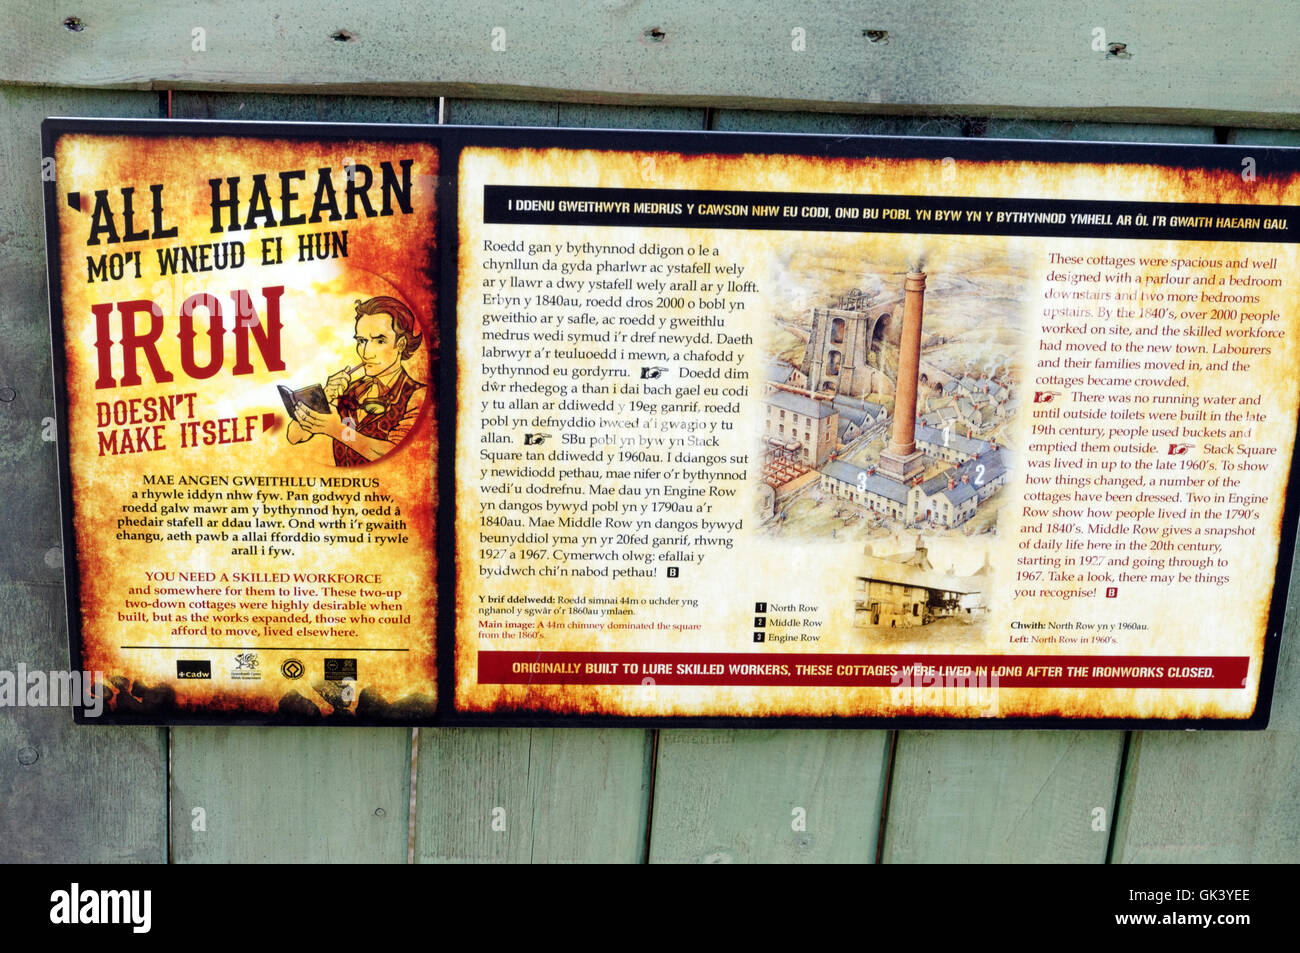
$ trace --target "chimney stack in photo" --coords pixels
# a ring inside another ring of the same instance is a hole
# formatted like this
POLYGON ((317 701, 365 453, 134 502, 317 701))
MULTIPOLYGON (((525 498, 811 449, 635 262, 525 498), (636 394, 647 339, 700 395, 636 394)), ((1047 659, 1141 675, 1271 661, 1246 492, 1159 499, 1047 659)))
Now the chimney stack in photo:
POLYGON ((882 452, 880 467, 883 473, 901 481, 907 480, 924 471, 923 453, 916 448, 915 433, 921 340, 926 272, 910 271, 906 275, 903 320, 899 350, 899 362, 892 436, 888 448, 882 452))

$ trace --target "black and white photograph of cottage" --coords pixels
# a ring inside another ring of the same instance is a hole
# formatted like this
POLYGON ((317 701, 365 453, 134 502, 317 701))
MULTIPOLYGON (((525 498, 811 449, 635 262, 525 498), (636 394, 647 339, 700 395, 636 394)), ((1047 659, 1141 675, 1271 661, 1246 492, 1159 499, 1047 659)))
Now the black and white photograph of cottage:
POLYGON ((910 548, 902 536, 869 545, 858 566, 851 587, 854 629, 877 641, 896 643, 915 641, 920 643, 972 648, 982 646, 988 612, 989 562, 985 541, 955 539, 932 555, 931 543, 918 533, 910 548))

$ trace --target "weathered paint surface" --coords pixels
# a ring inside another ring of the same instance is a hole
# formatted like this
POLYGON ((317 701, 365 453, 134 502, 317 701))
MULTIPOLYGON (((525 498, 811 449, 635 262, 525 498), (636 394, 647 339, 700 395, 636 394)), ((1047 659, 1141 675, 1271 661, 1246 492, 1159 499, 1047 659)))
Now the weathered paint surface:
MULTIPOLYGON (((672 861, 921 860, 1104 861, 1128 862, 1300 860, 1300 707, 1295 622, 1284 635, 1271 728, 1262 733, 1135 733, 1123 763, 1123 732, 1002 733, 524 729, 424 730, 412 800, 409 730, 172 729, 169 784, 167 729, 75 728, 64 710, 32 709, 0 718, 0 859, 7 861, 154 861, 351 860, 405 862, 412 830, 415 860, 563 860, 672 861)), ((0 344, 0 386, 15 391, 0 407, 6 503, 15 532, 0 539, 0 666, 67 664, 54 451, 40 433, 52 410, 37 126, 44 115, 164 116, 166 95, 9 87, 0 90, 0 268, 7 332, 0 344)), ((970 122, 947 96, 926 100, 903 87, 883 89, 878 106, 945 115, 922 119, 716 109, 708 114, 713 129, 1213 142, 1212 128, 1096 125, 1098 102, 1122 102, 1129 90, 1101 71, 1141 64, 1142 44, 1133 42, 1134 59, 1098 64, 1095 74, 1058 83, 1059 99, 1047 104, 1032 83, 997 94, 1004 120, 970 122), (1063 121, 1035 122, 1022 117, 1049 114, 1063 121)), ((7 59, 3 81, 96 86, 277 87, 287 51, 270 42, 240 74, 196 57, 151 74, 110 53, 131 34, 122 21, 90 11, 84 32, 69 31, 54 14, 11 15, 24 55, 7 59)), ((297 74, 321 77, 326 94, 175 93, 172 114, 192 118, 437 122, 436 98, 389 98, 341 95, 356 88, 347 71, 322 74, 305 66, 297 74)), ((445 102, 447 122, 703 129, 705 110, 466 99, 445 102)), ((1190 115, 1245 111, 1262 125, 1293 126, 1295 106, 1275 104, 1250 83, 1268 83, 1265 69, 1245 84, 1175 83, 1190 115)), ((735 105, 732 93, 694 93, 690 71, 636 89, 702 107, 735 105)), ((633 99, 628 78, 583 64, 584 82, 602 89, 568 98, 633 99)), ((411 53, 393 60, 393 77, 363 69, 368 92, 411 90, 411 53)), ((1226 141, 1300 145, 1295 133, 1231 128, 1226 141)), ((787 101, 824 95, 787 70, 787 101)), ((1170 46, 1183 62, 1231 62, 1231 57, 1190 57, 1191 37, 1170 46)), ((517 87, 500 77, 474 94, 500 96, 517 87)), ((348 54, 368 48, 360 25, 348 54)), ((1290 63, 1252 51, 1248 63, 1290 63)), ((557 100, 551 89, 517 92, 557 100)), ((1117 13, 1119 26, 1147 26, 1117 13)), ((303 64, 322 54, 307 44, 303 64)), ((1024 30, 1047 33, 1028 16, 1024 30)), ((220 16, 243 17, 237 4, 220 16)))
POLYGON ((235 2, 160 7, 142 0, 84 2, 74 11, 2 0, 8 39, 0 82, 120 88, 349 93, 708 107, 735 107, 890 115, 1038 117, 1072 120, 1300 126, 1293 79, 1300 8, 1286 0, 1257 0, 1247 16, 1226 16, 1214 7, 1159 0, 1136 6, 1123 0, 1099 0, 1077 10, 1058 11, 1031 0, 952 0, 941 5, 888 0, 867 7, 845 0, 782 8, 751 0, 718 8, 690 0, 553 4, 432 0, 419 6, 380 0, 325 16, 314 5, 235 2))

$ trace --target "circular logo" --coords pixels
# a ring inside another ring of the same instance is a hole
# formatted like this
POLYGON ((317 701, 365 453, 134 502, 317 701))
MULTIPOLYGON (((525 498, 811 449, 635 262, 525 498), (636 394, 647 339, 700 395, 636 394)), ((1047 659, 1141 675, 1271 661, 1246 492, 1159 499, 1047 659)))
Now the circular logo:
POLYGON ((282 674, 287 678, 292 679, 299 679, 304 673, 304 665, 300 660, 291 658, 285 660, 282 664, 280 669, 282 674))

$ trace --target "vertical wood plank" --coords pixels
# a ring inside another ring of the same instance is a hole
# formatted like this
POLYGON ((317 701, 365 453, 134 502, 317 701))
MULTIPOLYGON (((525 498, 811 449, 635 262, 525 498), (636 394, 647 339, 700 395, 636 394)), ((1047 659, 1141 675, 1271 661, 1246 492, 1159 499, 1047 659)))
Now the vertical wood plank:
POLYGON ((650 862, 870 863, 874 861, 881 804, 883 800, 888 732, 881 731, 837 730, 670 730, 661 731, 657 768, 650 862))
POLYGON ((557 113, 557 124, 566 127, 697 131, 703 129, 705 111, 701 109, 665 107, 654 108, 614 105, 560 103, 557 113))
MULTIPOLYGON (((666 729, 660 732, 650 853, 651 862, 701 861, 706 862, 870 862, 875 858, 890 732, 847 730, 752 731, 666 729)), ((714 130, 812 132, 838 134, 865 132, 873 125, 868 117, 718 110, 711 115, 714 130)))
POLYGON ((556 126, 590 128, 677 130, 703 130, 704 109, 683 107, 646 107, 600 104, 511 101, 448 98, 446 102, 446 123, 461 125, 538 126, 556 126))
POLYGON ((1105 857, 1123 741, 1121 732, 935 731, 900 732, 882 860, 887 863, 1102 863, 1105 857))
MULTIPOLYGON (((68 671, 69 659, 64 596, 55 443, 43 438, 54 415, 45 265, 41 168, 40 121, 50 115, 158 116, 157 94, 0 87, 0 252, 0 290, 5 332, 0 338, 0 387, 12 390, 12 399, 0 400, 0 461, 7 521, 14 530, 0 537, 0 668, 13 672, 20 663, 30 671, 68 671)), ((74 725, 68 708, 6 708, 0 714, 0 862, 161 862, 166 860, 166 731, 158 728, 113 728, 74 725)))
MULTIPOLYGON (((0 710, 0 863, 161 863, 167 860, 166 729, 74 725, 69 708, 23 708, 0 710)), ((6 622, 0 636, 0 669, 13 672, 20 662, 30 671, 68 671, 64 598, 60 587, 0 582, 0 609, 6 622)))
POLYGON ((421 729, 416 814, 415 854, 417 862, 450 862, 629 863, 641 860, 648 814, 651 734, 637 729, 513 728, 421 729))
POLYGON ((1238 145, 1262 145, 1296 147, 1300 147, 1300 134, 1295 130, 1242 128, 1244 129, 1227 129, 1226 143, 1238 145))
MULTIPOLYGON (((1300 563, 1292 566, 1293 587, 1289 592, 1269 727, 1262 732, 1135 733, 1121 794, 1112 860, 1125 863, 1295 863, 1300 860, 1300 653, 1295 642, 1300 636, 1300 563)), ((1235 144, 1300 146, 1300 132, 1240 129, 1229 131, 1228 139, 1235 144)))
MULTIPOLYGON (((174 860, 178 862, 314 862, 349 861, 405 863, 410 781, 410 728, 172 728, 171 829, 174 860), (193 809, 203 809, 203 826, 193 809)), ((245 95, 177 92, 172 97, 173 117, 303 121, 437 122, 437 100, 322 96, 245 95)))
POLYGON ((409 804, 409 728, 231 728, 173 728, 172 750, 171 819, 173 857, 177 863, 405 863, 409 804))
POLYGON ((1281 636, 1281 649, 1270 725, 1264 732, 1135 732, 1120 798, 1112 861, 1121 863, 1300 863, 1300 654, 1296 645, 1300 632, 1295 616, 1300 610, 1294 591, 1288 605, 1288 622, 1281 636))
POLYGON ((154 93, 93 93, 82 91, 0 87, 0 119, 6 134, 0 137, 0 300, 3 304, 4 335, 0 335, 0 387, 6 400, 0 400, 0 465, 5 471, 5 507, 10 525, 24 530, 0 535, 0 569, 9 580, 63 585, 56 447, 43 423, 54 416, 45 244, 40 122, 46 117, 61 115, 102 115, 141 118, 158 116, 158 96, 154 93))
MULTIPOLYGON (((415 855, 418 862, 637 862, 643 857, 649 807, 653 732, 636 729, 589 729, 571 728, 483 729, 425 729, 420 732, 415 827, 415 855)), ((521 103, 448 99, 446 121, 457 124, 597 126, 627 128, 702 128, 703 110, 521 103)))
MULTIPOLYGON (((887 862, 1104 862, 1121 771, 1124 732, 925 732, 900 733, 882 859, 887 862)), ((993 120, 981 125, 986 136, 1008 138, 1093 138, 1159 142, 1213 142, 1213 130, 1206 128, 1138 126, 993 120)))

